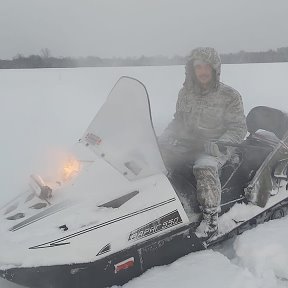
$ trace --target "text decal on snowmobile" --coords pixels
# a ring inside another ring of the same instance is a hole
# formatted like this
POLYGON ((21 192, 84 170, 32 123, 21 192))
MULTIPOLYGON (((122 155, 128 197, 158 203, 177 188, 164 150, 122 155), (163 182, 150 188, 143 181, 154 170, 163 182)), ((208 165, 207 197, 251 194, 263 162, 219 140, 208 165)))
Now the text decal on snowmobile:
MULTIPOLYGON (((82 235, 101 228, 123 220, 152 210, 170 203, 176 201, 176 198, 172 198, 165 201, 159 203, 140 210, 124 215, 120 217, 116 218, 110 220, 88 228, 66 236, 49 242, 32 247, 28 248, 30 249, 34 249, 47 248, 55 247, 60 243, 64 242, 66 246, 66 241, 69 239, 82 235)), ((166 228, 173 227, 171 226, 170 226, 166 228)), ((180 217, 181 221, 182 223, 182 219, 180 217)))
POLYGON ((178 224, 182 223, 182 220, 180 215, 178 211, 176 210, 172 212, 161 217, 131 232, 128 240, 137 240, 143 238, 169 228, 178 224))

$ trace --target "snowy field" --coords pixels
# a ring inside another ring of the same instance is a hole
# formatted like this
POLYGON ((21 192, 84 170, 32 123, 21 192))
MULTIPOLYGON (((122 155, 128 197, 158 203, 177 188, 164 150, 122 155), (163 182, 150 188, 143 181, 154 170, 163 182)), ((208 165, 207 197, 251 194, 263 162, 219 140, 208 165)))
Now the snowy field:
MULTIPOLYGON (((47 168, 46 162, 54 161, 61 151, 68 151, 81 136, 119 77, 125 75, 137 78, 145 84, 150 96, 152 112, 156 132, 160 133, 170 120, 174 112, 178 92, 184 80, 184 66, 179 66, 166 67, 98 68, 23 70, 0 70, 0 96, 1 102, 0 125, 2 136, 0 147, 0 171, 1 179, 0 206, 23 191, 31 173, 43 174, 47 168)), ((205 251, 191 254, 168 266, 151 269, 142 276, 126 284, 124 288, 139 287, 186 287, 211 287, 215 288, 236 287, 288 287, 288 217, 261 225, 255 229, 227 242, 214 251, 205 251)), ((242 94, 246 115, 253 106, 266 105, 288 111, 287 83, 288 63, 258 64, 223 65, 222 81, 238 90, 242 94)), ((17 287, 0 279, 0 288, 17 287)))

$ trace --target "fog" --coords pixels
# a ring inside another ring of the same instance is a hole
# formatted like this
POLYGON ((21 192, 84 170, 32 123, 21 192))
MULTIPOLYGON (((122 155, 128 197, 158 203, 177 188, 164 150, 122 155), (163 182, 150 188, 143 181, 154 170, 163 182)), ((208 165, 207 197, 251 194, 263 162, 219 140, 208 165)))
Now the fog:
POLYGON ((217 1, 209 0, 204 1, 190 0, 93 0, 62 0, 58 1, 44 0, 1 0, 0 23, 1 44, 0 49, 0 59, 10 58, 19 53, 25 55, 38 54, 42 48, 49 48, 53 56, 84 56, 93 55, 101 57, 110 57, 117 56, 122 57, 148 55, 161 55, 172 56, 177 54, 184 56, 197 46, 213 46, 221 53, 236 52, 241 50, 254 51, 263 51, 280 47, 288 46, 288 41, 286 35, 288 23, 286 12, 288 8, 288 2, 284 0, 271 1, 267 0, 221 0, 217 1))

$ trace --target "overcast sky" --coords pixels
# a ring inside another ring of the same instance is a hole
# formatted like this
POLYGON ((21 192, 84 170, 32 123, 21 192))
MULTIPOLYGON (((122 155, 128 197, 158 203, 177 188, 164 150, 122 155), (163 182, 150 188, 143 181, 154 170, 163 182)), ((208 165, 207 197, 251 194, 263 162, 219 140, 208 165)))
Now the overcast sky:
POLYGON ((160 55, 173 56, 177 54, 183 56, 188 54, 192 48, 199 46, 213 46, 222 53, 244 50, 250 51, 274 49, 279 47, 288 46, 288 0, 144 0, 0 0, 0 59, 10 58, 20 53, 26 56, 33 54, 39 54, 42 48, 49 48, 53 56, 85 56, 92 55, 102 57, 109 57, 118 56, 122 57, 148 55, 160 55))

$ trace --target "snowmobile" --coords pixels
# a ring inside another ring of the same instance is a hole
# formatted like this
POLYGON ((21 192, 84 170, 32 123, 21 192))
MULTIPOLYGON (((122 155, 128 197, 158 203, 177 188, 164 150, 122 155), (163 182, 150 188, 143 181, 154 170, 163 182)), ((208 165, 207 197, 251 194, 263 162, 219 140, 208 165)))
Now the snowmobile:
POLYGON ((145 86, 137 80, 129 77, 121 77, 113 88, 104 104, 75 147, 73 157, 64 166, 63 175, 52 179, 46 179, 38 175, 32 175, 27 190, 0 209, 0 276, 10 281, 30 287, 44 288, 53 287, 107 287, 123 284, 154 266, 168 264, 189 253, 210 248, 263 222, 282 217, 288 213, 288 194, 287 190, 288 176, 288 116, 279 110, 262 106, 253 108, 246 117, 249 135, 242 144, 225 143, 219 144, 233 146, 235 150, 233 155, 220 171, 222 187, 221 215, 219 219, 219 234, 204 242, 195 235, 195 230, 201 218, 196 196, 195 180, 190 166, 168 173, 162 159, 152 122, 149 100, 145 86))

